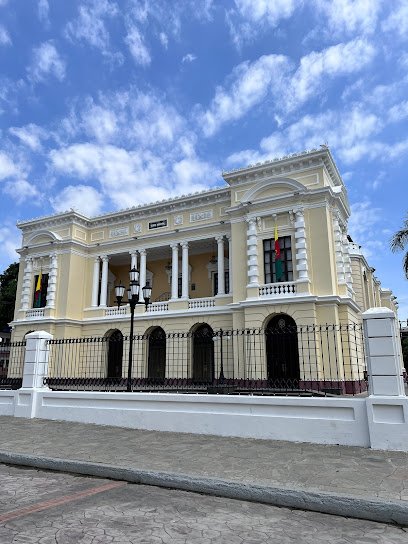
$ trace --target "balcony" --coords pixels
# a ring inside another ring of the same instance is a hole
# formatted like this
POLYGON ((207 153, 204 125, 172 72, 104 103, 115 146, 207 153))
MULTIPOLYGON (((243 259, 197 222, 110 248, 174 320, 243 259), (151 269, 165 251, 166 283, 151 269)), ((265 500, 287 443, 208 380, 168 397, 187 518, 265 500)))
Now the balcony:
POLYGON ((30 309, 26 311, 26 319, 40 319, 45 317, 45 309, 43 308, 33 308, 35 309, 30 309))
POLYGON ((297 294, 297 287, 295 281, 289 282, 283 282, 267 284, 263 285, 259 287, 259 295, 261 298, 282 297, 291 297, 297 294))
POLYGON ((214 297, 205 297, 207 298, 202 298, 192 299, 188 300, 188 308, 189 310, 194 309, 194 310, 201 309, 207 309, 214 308, 216 304, 215 301, 214 297))

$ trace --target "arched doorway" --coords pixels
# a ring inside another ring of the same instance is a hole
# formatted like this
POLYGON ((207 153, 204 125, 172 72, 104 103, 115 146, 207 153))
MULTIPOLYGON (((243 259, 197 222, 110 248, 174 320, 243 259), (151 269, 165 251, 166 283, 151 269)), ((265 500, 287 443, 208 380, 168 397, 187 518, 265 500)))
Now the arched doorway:
POLYGON ((123 335, 120 330, 116 329, 110 333, 108 341, 108 363, 107 374, 108 378, 121 378, 122 376, 123 343, 123 335))
POLYGON ((300 375, 297 329, 295 321, 289 316, 285 314, 278 314, 271 319, 268 323, 266 329, 267 374, 270 385, 277 387, 298 387, 300 375))
POLYGON ((160 327, 156 327, 148 336, 148 378, 158 380, 162 380, 165 378, 166 356, 166 336, 164 330, 160 327))
POLYGON ((213 338, 214 334, 212 328, 206 324, 201 324, 193 333, 193 380, 199 382, 212 382, 214 377, 214 345, 213 338))

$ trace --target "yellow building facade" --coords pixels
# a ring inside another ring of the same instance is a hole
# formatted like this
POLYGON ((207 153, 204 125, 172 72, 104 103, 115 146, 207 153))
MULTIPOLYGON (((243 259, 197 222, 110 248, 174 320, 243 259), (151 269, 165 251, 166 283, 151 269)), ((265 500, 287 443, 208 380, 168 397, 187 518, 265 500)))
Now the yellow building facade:
MULTIPOLYGON (((44 330, 59 338, 105 337, 117 331, 126 336, 130 329, 130 305, 116 306, 114 287, 120 282, 127 286, 130 267, 138 268, 141 288, 148 282, 152 287, 151 304, 136 306, 135 335, 148 335, 156 329, 168 334, 185 331, 190 332, 206 325, 212 331, 225 330, 264 329, 279 322, 298 326, 333 325, 361 323, 361 312, 369 307, 387 306, 395 311, 396 305, 390 291, 381 289, 359 248, 348 237, 347 225, 350 213, 347 191, 328 148, 322 148, 223 173, 225 187, 90 218, 73 211, 18 223, 22 236, 21 259, 12 340, 21 340, 29 331, 44 330), (284 275, 277 282, 274 247, 275 226, 278 233, 284 275), (34 292, 40 273, 42 281, 41 305, 34 303, 34 292)), ((302 344, 297 347, 301 358, 302 344)))

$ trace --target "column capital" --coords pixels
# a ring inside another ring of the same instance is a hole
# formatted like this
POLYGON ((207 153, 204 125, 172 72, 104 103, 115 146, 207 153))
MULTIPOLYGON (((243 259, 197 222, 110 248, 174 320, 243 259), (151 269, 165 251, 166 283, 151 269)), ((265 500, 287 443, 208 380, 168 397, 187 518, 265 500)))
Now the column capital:
POLYGON ((106 254, 102 255, 100 257, 103 263, 104 262, 109 262, 110 256, 106 254))
POLYGON ((256 218, 254 217, 247 217, 246 216, 245 221, 250 225, 256 224, 256 218))
POLYGON ((25 262, 28 263, 33 263, 33 257, 31 256, 26 256, 25 258, 25 262))
POLYGON ((295 208, 293 211, 297 217, 303 217, 304 215, 304 208, 302 207, 298 207, 300 208, 295 208))
POLYGON ((225 236, 228 241, 229 241, 233 238, 232 237, 231 233, 227 233, 225 236))
POLYGON ((56 252, 52 252, 51 254, 50 252, 49 258, 53 260, 57 258, 57 254, 56 252))
POLYGON ((178 247, 179 243, 177 242, 172 242, 169 244, 172 250, 174 251, 174 250, 178 249, 178 247))
POLYGON ((129 255, 131 255, 132 256, 137 254, 138 252, 138 250, 136 249, 131 249, 133 250, 129 250, 129 255))
POLYGON ((141 256, 145 256, 147 254, 147 250, 144 248, 139 249, 138 251, 141 256))
POLYGON ((99 263, 101 259, 100 256, 95 256, 94 259, 94 263, 99 263))
POLYGON ((189 247, 189 242, 187 241, 184 241, 180 242, 181 247, 184 248, 188 249, 189 247))
POLYGON ((220 243, 224 241, 224 235, 218 234, 220 235, 217 235, 214 237, 217 242, 220 243))

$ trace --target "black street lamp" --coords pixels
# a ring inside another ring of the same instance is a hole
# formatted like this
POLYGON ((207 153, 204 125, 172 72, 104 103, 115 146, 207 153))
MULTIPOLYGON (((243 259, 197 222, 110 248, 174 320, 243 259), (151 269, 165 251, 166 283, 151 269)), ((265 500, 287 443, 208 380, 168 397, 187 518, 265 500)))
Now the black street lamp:
MULTIPOLYGON (((141 304, 145 305, 146 311, 150 301, 152 289, 148 281, 142 289, 144 301, 139 301, 140 286, 139 281, 139 273, 134 266, 129 273, 130 282, 127 290, 128 300, 131 311, 131 320, 130 335, 128 368, 127 385, 127 391, 131 392, 131 380, 133 356, 133 340, 134 318, 134 313, 136 305, 141 304)), ((126 288, 121 283, 115 287, 115 292, 118 308, 120 307, 126 288)))

